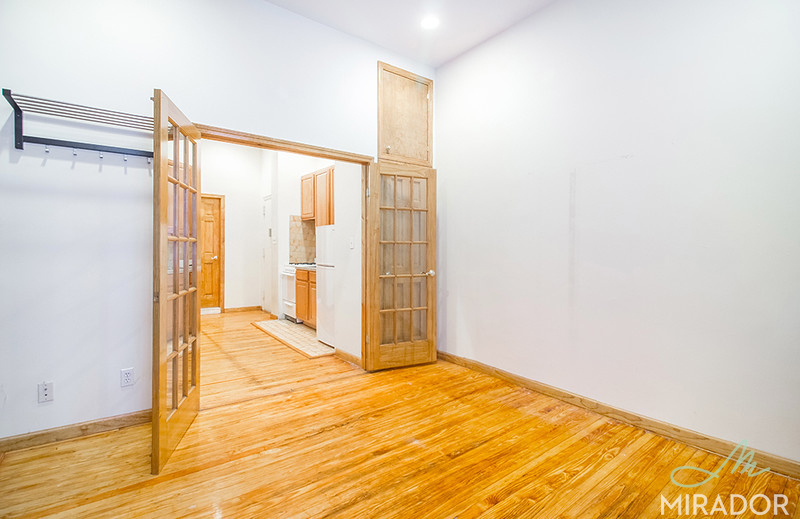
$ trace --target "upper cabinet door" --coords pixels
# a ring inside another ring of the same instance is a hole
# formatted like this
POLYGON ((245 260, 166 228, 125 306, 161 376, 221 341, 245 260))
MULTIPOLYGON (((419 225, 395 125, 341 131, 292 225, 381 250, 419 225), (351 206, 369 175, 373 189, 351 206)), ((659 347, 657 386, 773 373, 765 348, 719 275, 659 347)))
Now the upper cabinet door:
POLYGON ((301 177, 301 220, 311 220, 315 219, 315 182, 313 173, 301 177))
POLYGON ((432 105, 433 101, 432 80, 411 73, 379 61, 379 159, 389 161, 432 167, 432 105))

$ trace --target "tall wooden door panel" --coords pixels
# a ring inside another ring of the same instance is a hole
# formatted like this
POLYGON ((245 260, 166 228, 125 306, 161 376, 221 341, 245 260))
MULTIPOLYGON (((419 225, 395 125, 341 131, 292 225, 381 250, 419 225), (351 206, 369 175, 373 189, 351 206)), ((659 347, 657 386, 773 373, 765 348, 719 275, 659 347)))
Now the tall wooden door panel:
POLYGON ((367 340, 365 356, 365 368, 370 371, 432 362, 436 360, 436 285, 435 280, 436 250, 436 179, 435 170, 416 166, 384 163, 370 169, 370 195, 368 199, 367 252, 367 320, 367 340))
POLYGON ((223 307, 223 284, 222 280, 224 264, 224 198, 220 195, 208 195, 204 194, 201 198, 201 213, 200 217, 202 233, 201 250, 201 280, 200 284, 201 308, 223 307))
POLYGON ((384 63, 379 63, 379 159, 425 166, 432 166, 432 81, 384 63))
POLYGON ((199 409, 200 309, 198 282, 200 175, 198 142, 201 134, 160 89, 154 95, 154 269, 153 364, 152 473, 159 473, 197 414, 199 409))

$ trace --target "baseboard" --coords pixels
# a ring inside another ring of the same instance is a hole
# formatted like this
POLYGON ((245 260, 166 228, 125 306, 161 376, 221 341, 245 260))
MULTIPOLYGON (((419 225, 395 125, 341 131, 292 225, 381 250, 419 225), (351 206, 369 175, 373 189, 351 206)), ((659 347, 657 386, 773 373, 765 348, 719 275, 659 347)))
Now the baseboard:
MULTIPOLYGON (((712 437, 681 427, 618 408, 536 381, 525 378, 476 361, 439 351, 438 358, 530 389, 599 414, 657 434, 686 445, 727 457, 737 445, 733 442, 712 437)), ((800 462, 748 447, 755 453, 754 459, 760 467, 769 467, 772 472, 800 480, 800 462)))
POLYGON ((75 424, 4 438, 0 438, 0 456, 5 452, 17 450, 90 435, 136 425, 146 424, 151 421, 152 414, 151 409, 75 424))
POLYGON ((338 349, 336 349, 334 353, 335 356, 345 361, 358 367, 363 369, 361 358, 338 349))
POLYGON ((222 309, 222 313, 246 312, 253 311, 260 311, 263 309, 259 306, 252 306, 248 307, 228 308, 226 308, 222 309))

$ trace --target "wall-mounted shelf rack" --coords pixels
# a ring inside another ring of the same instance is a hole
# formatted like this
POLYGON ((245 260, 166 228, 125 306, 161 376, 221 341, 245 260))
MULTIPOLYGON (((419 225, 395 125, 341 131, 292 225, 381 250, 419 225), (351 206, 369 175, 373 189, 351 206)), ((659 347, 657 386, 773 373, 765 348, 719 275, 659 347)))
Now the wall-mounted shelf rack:
POLYGON ((121 127, 129 129, 153 132, 153 119, 150 117, 113 111, 19 94, 12 94, 11 89, 3 89, 2 93, 14 111, 14 121, 15 149, 24 149, 24 143, 29 143, 88 150, 152 158, 154 152, 147 150, 131 149, 97 144, 31 136, 23 134, 23 113, 27 112, 43 115, 121 127))

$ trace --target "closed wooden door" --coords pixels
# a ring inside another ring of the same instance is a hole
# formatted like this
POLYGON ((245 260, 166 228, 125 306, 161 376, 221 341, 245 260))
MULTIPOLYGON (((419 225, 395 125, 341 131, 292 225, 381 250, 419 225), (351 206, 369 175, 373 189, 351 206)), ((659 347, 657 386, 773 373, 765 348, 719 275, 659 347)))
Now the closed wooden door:
POLYGON ((199 405, 200 347, 200 306, 198 286, 200 177, 198 142, 201 134, 160 89, 154 91, 154 271, 152 446, 151 473, 159 473, 198 413, 199 405))
POLYGON ((432 362, 436 360, 436 204, 436 175, 433 169, 409 165, 383 163, 370 169, 370 194, 367 201, 368 210, 367 231, 367 340, 364 352, 364 368, 370 371, 432 362))
POLYGON ((425 166, 432 166, 432 143, 433 139, 432 126, 432 80, 411 73, 384 63, 379 63, 379 159, 425 166))
POLYGON ((213 195, 203 194, 201 198, 201 214, 200 218, 202 230, 201 255, 201 279, 200 288, 202 308, 208 308, 223 307, 224 294, 223 290, 224 282, 224 197, 220 195, 213 195))

